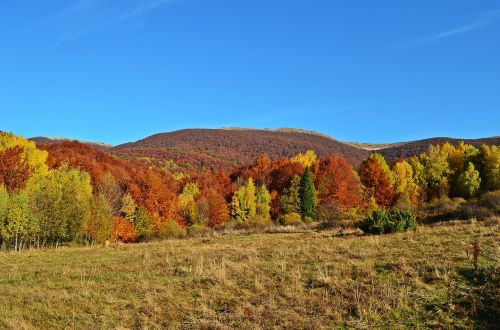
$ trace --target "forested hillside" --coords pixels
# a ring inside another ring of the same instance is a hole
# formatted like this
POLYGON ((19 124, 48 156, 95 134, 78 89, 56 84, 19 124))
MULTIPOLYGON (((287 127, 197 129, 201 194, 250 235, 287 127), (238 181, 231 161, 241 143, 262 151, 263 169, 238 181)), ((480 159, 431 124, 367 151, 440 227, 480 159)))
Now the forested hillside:
POLYGON ((260 154, 267 154, 271 160, 276 160, 282 157, 291 157, 299 153, 303 153, 307 150, 314 150, 320 158, 333 154, 339 154, 343 156, 354 166, 358 166, 367 156, 370 152, 319 134, 312 134, 308 132, 293 130, 280 131, 241 129, 190 129, 154 135, 139 141, 114 147, 110 152, 123 157, 149 157, 171 159, 178 163, 187 163, 214 170, 229 170, 240 165, 250 165, 260 154))
MULTIPOLYGON (((6 133, 0 133, 0 238, 3 249, 21 250, 28 247, 52 246, 69 243, 135 242, 168 237, 183 237, 188 232, 209 232, 229 227, 246 228, 263 228, 282 225, 338 224, 342 219, 353 220, 352 227, 359 220, 367 220, 359 226, 363 231, 378 233, 414 229, 416 224, 415 213, 421 222, 450 218, 484 218, 499 214, 498 203, 500 184, 500 147, 483 145, 478 148, 462 142, 455 146, 448 143, 430 146, 426 152, 391 164, 379 153, 370 154, 356 168, 341 154, 318 156, 314 149, 274 160, 266 154, 259 155, 248 164, 226 172, 180 166, 171 160, 157 161, 149 158, 125 160, 76 141, 37 146, 34 142, 6 133)), ((198 141, 200 149, 204 141, 198 141)))

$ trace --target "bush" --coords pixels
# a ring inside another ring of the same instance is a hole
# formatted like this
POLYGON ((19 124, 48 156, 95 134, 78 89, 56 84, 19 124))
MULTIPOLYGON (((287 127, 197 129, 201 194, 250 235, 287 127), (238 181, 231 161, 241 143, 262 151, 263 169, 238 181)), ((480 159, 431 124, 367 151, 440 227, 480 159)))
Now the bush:
POLYGON ((478 203, 480 207, 484 207, 489 209, 493 213, 497 215, 500 215, 500 190, 497 191, 489 192, 483 195, 480 199, 478 203))
POLYGON ((392 209, 388 211, 384 210, 379 210, 373 211, 371 215, 358 226, 366 233, 375 234, 380 234, 413 230, 416 228, 416 217, 410 212, 397 209, 392 209))
POLYGON ((136 235, 134 232, 132 224, 126 219, 122 217, 116 216, 113 220, 113 233, 112 235, 113 241, 117 242, 119 241, 125 243, 135 242, 137 239, 136 235))
POLYGON ((291 212, 293 213, 288 213, 280 216, 280 223, 285 226, 298 226, 302 224, 303 223, 300 214, 295 212, 291 212))
POLYGON ((183 238, 187 236, 187 232, 185 228, 178 223, 172 220, 168 220, 160 223, 157 226, 157 232, 158 238, 183 238))
POLYGON ((189 236, 194 237, 203 237, 211 235, 213 232, 213 230, 207 226, 206 225, 198 224, 194 224, 188 227, 188 232, 189 236))

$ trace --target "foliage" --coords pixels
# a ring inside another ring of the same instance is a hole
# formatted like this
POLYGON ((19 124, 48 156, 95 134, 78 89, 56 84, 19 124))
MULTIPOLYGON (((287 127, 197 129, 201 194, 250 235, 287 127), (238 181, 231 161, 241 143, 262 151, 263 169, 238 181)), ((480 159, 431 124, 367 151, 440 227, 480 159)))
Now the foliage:
POLYGON ((453 148, 450 144, 446 143, 441 145, 430 146, 428 153, 421 155, 421 161, 425 169, 426 182, 427 182, 429 198, 439 198, 447 196, 449 191, 449 182, 448 178, 451 172, 448 161, 448 157, 450 152, 453 148))
POLYGON ((113 230, 112 237, 113 241, 126 243, 135 242, 137 238, 132 225, 127 219, 116 215, 113 219, 113 230))
POLYGON ((90 216, 85 219, 82 230, 82 233, 86 241, 92 244, 99 243, 97 244, 102 244, 111 239, 113 234, 113 223, 112 219, 113 215, 113 209, 104 195, 97 195, 93 197, 90 207, 90 216))
POLYGON ((31 179, 26 183, 29 190, 32 186, 30 181, 34 182, 48 174, 48 168, 46 162, 48 156, 48 152, 37 149, 37 148, 35 143, 26 139, 21 136, 15 136, 11 133, 0 132, 0 152, 5 152, 6 150, 19 148, 23 151, 20 154, 21 163, 26 165, 29 169, 31 179))
POLYGON ((301 179, 299 192, 300 196, 301 204, 301 214, 303 218, 308 217, 313 219, 317 219, 317 201, 316 192, 311 172, 307 166, 301 179))
POLYGON ((19 146, 17 146, 0 152, 0 185, 4 185, 8 191, 12 191, 22 189, 25 187, 26 183, 29 178, 31 174, 30 168, 26 163, 22 157, 23 155, 23 149, 19 146))
POLYGON ((321 160, 319 164, 317 172, 315 174, 315 184, 318 190, 319 205, 328 204, 334 205, 339 209, 345 211, 351 208, 355 208, 360 206, 362 201, 360 180, 357 174, 347 160, 340 156, 336 155, 321 160))
POLYGON ((359 174, 361 181, 365 188, 369 196, 373 196, 377 204, 382 207, 389 207, 392 205, 395 195, 391 179, 382 165, 380 161, 374 158, 370 158, 363 162, 359 170, 359 174))
POLYGON ((182 226, 178 223, 176 221, 168 220, 157 224, 157 228, 156 229, 158 238, 166 239, 175 238, 181 238, 186 237, 187 233, 186 228, 182 226))
POLYGON ((372 212, 372 214, 364 221, 360 224, 360 228, 366 233, 377 234, 381 234, 414 230, 416 227, 416 217, 410 212, 396 209, 386 210, 381 209, 372 212))
POLYGON ((179 202, 179 208, 180 214, 185 220, 188 225, 190 225, 196 222, 197 215, 197 204, 195 200, 199 195, 200 191, 196 183, 189 183, 184 186, 182 193, 178 196, 179 202))
POLYGON ((212 229, 202 224, 194 224, 188 227, 188 235, 192 237, 203 237, 212 234, 212 229))
POLYGON ((494 145, 490 146, 484 145, 480 147, 477 161, 480 174, 482 181, 481 187, 483 192, 492 191, 500 189, 500 147, 494 145))
POLYGON ((262 217, 262 218, 267 220, 271 220, 270 212, 270 208, 271 196, 265 185, 261 185, 259 186, 258 186, 255 192, 256 214, 256 216, 262 217))
POLYGON ((238 189, 234 194, 232 199, 231 206, 231 216, 238 222, 246 222, 254 218, 256 214, 256 198, 255 194, 256 192, 254 183, 252 178, 249 178, 246 184, 238 189))
POLYGON ((31 209, 29 196, 24 193, 14 193, 8 200, 8 205, 6 210, 4 210, 4 216, 1 230, 1 234, 6 243, 15 250, 18 251, 22 249, 23 245, 35 239, 35 235, 38 233, 39 229, 35 216, 31 209))
POLYGON ((286 226, 290 225, 293 226, 297 226, 303 224, 301 215, 300 214, 300 213, 293 212, 291 213, 287 213, 280 216, 280 220, 279 218, 281 224, 286 226))
POLYGON ((393 167, 394 187, 397 194, 405 196, 404 198, 408 198, 411 204, 418 204, 418 187, 414 179, 412 166, 408 162, 404 161, 400 161, 395 163, 393 167))
POLYGON ((390 181, 390 184, 393 185, 395 183, 393 174, 390 168, 385 159, 381 154, 377 153, 372 153, 369 157, 369 159, 371 159, 375 160, 379 164, 382 169, 386 174, 390 181))
POLYGON ((467 198, 474 197, 480 189, 481 182, 480 173, 474 167, 473 163, 469 162, 467 167, 465 171, 460 174, 458 178, 458 185, 460 189, 462 196, 467 198))
POLYGON ((135 233, 139 241, 144 241, 149 239, 153 237, 155 230, 155 225, 153 220, 151 216, 149 216, 148 211, 143 207, 138 207, 135 212, 134 222, 132 224, 134 233, 135 233))
POLYGON ((301 164, 304 168, 307 167, 312 167, 315 162, 317 161, 317 157, 316 153, 312 150, 308 150, 303 154, 299 154, 294 157, 291 158, 291 162, 301 164))
POLYGON ((213 229, 217 229, 229 221, 229 213, 226 201, 219 193, 214 190, 208 190, 203 193, 203 195, 206 199, 208 204, 208 219, 207 226, 213 229))
POLYGON ((44 243, 52 243, 56 245, 62 242, 69 242, 75 240, 82 232, 82 227, 87 218, 90 216, 90 203, 92 199, 92 187, 89 175, 76 169, 69 169, 67 165, 64 165, 59 168, 50 171, 47 177, 39 181, 34 188, 33 197, 34 211, 39 222, 41 230, 39 235, 44 243))
POLYGON ((95 185, 95 194, 105 199, 111 208, 112 215, 118 215, 121 211, 122 204, 122 200, 124 196, 124 191, 123 187, 119 184, 114 176, 110 172, 106 172, 95 185))
POLYGON ((299 175, 295 175, 292 180, 289 187, 284 190, 280 198, 280 205, 281 213, 285 214, 292 213, 296 213, 300 214, 300 205, 301 207, 300 198, 300 184, 301 178, 299 175))
POLYGON ((137 207, 136 203, 131 195, 127 193, 123 197, 121 202, 121 206, 120 213, 121 211, 121 216, 128 220, 130 223, 134 223, 136 214, 137 207))

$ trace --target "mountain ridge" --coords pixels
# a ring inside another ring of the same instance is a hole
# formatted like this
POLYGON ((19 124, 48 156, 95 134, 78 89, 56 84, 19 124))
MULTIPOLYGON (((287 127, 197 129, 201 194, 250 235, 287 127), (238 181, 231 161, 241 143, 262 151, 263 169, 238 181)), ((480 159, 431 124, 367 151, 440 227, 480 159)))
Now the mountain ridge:
MULTIPOLYGON (((373 152, 381 153, 389 162, 417 155, 428 150, 429 145, 447 142, 457 145, 460 140, 478 147, 482 144, 490 144, 500 145, 500 136, 475 139, 465 139, 445 137, 436 137, 419 140, 382 144, 370 143, 348 142, 341 141, 322 133, 308 130, 292 128, 262 129, 227 127, 218 129, 191 128, 155 134, 136 141, 112 146, 104 143, 88 142, 81 142, 121 158, 132 159, 145 157, 163 160, 173 160, 177 163, 195 167, 229 171, 241 165, 247 165, 253 162, 258 155, 267 154, 274 160, 283 157, 290 157, 310 149, 314 150, 320 158, 335 154, 339 154, 345 157, 353 166, 357 166, 373 152)), ((72 139, 35 137, 31 139, 39 144, 58 144, 72 139)))

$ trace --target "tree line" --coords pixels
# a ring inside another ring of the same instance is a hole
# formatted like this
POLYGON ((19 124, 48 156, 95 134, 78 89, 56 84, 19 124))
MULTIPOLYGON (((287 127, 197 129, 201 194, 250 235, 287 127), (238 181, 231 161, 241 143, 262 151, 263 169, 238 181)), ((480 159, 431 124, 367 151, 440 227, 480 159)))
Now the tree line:
POLYGON ((378 153, 374 153, 355 170, 343 156, 334 155, 319 160, 312 150, 293 157, 272 161, 265 155, 258 157, 252 165, 241 167, 230 174, 199 171, 186 172, 171 162, 167 168, 142 161, 122 160, 77 142, 69 142, 58 145, 37 147, 35 143, 9 133, 0 133, 0 239, 3 249, 18 250, 28 248, 54 246, 71 243, 86 244, 104 243, 108 241, 134 242, 167 237, 182 237, 189 231, 215 230, 228 225, 237 226, 299 225, 324 219, 332 214, 350 214, 362 218, 375 210, 392 208, 405 209, 419 206, 436 199, 452 197, 471 199, 487 192, 500 189, 500 149, 496 146, 483 146, 476 148, 463 142, 455 146, 447 143, 430 147, 426 153, 390 164, 378 153))

